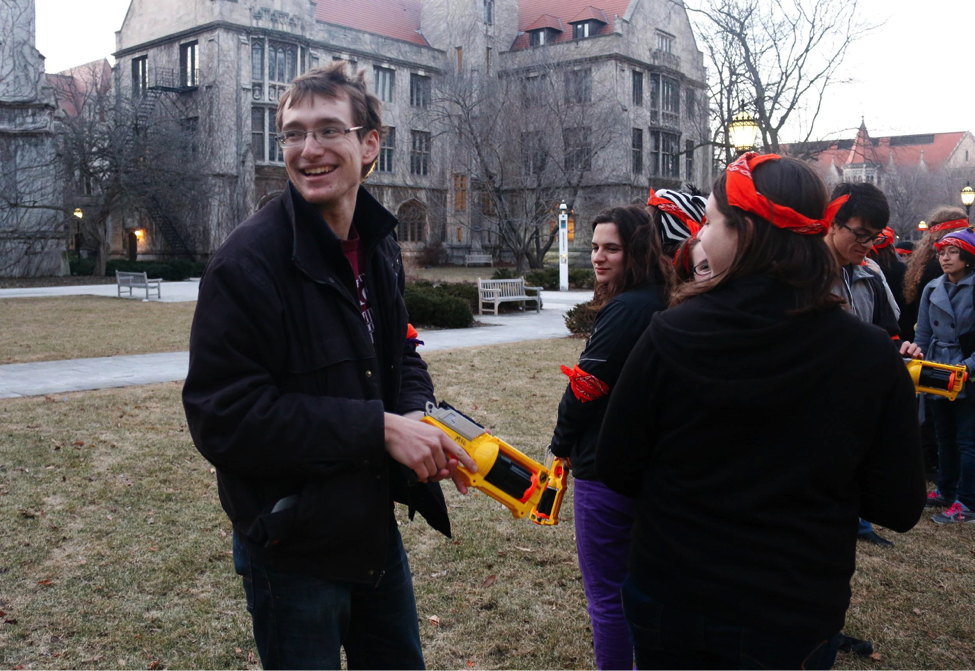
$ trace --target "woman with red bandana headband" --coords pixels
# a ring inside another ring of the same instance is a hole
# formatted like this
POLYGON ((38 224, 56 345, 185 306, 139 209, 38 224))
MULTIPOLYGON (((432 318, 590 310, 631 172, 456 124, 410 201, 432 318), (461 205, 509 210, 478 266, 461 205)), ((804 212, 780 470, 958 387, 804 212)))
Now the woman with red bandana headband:
POLYGON ((877 263, 895 300, 897 307, 902 315, 905 309, 905 303, 903 287, 907 265, 899 258, 894 246, 895 234, 892 228, 888 226, 882 232, 868 256, 877 263))
MULTIPOLYGON (((963 364, 975 375, 975 305, 973 301, 975 286, 975 233, 970 229, 955 229, 948 232, 935 246, 938 261, 943 271, 942 275, 928 283, 921 294, 916 337, 930 360, 951 364, 963 364)), ((971 383, 967 383, 954 402, 935 396, 928 399, 927 407, 933 416, 938 446, 938 465, 937 488, 928 495, 928 506, 944 506, 948 509, 934 515, 932 519, 937 523, 975 522, 975 395, 971 383)))
POLYGON ((625 576, 634 499, 609 490, 594 474, 595 444, 609 395, 631 350, 656 313, 666 307, 674 280, 673 264, 662 253, 659 236, 654 230, 648 212, 639 206, 609 209, 597 215, 593 222, 592 261, 596 275, 594 304, 600 307, 589 339, 576 367, 561 367, 570 380, 558 409, 558 418, 549 450, 556 456, 570 458, 574 482, 573 505, 578 556, 591 619, 597 668, 604 669, 632 669, 633 655, 620 598, 620 586, 625 576))
POLYGON ((804 161, 749 153, 736 160, 716 182, 707 205, 707 222, 699 234, 714 276, 706 282, 683 284, 674 291, 671 308, 657 315, 634 348, 611 395, 597 446, 596 471, 603 482, 618 493, 637 497, 628 576, 621 591, 639 668, 831 668, 850 599, 850 579, 855 569, 858 517, 862 516, 901 533, 913 527, 923 510, 926 491, 918 437, 913 383, 888 335, 841 309, 843 299, 833 293, 839 269, 823 238, 844 198, 830 204, 825 184, 804 161))

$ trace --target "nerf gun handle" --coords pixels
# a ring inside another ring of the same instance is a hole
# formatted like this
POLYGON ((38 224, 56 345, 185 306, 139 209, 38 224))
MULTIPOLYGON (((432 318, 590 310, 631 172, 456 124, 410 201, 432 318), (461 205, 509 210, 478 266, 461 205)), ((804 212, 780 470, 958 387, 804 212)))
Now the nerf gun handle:
POLYGON ((966 366, 962 365, 942 364, 934 362, 914 359, 905 359, 905 363, 913 381, 917 392, 929 393, 946 397, 950 400, 954 400, 967 380, 968 374, 966 366))

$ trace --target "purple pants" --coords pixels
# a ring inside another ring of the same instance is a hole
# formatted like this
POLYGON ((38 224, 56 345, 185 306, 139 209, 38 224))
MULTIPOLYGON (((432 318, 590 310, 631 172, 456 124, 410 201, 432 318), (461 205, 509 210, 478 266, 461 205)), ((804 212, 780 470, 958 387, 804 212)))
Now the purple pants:
POLYGON ((627 567, 636 502, 633 498, 615 493, 600 482, 575 479, 573 499, 577 548, 581 572, 591 620, 597 669, 633 669, 633 651, 628 627, 622 607, 621 586, 628 572, 627 567))

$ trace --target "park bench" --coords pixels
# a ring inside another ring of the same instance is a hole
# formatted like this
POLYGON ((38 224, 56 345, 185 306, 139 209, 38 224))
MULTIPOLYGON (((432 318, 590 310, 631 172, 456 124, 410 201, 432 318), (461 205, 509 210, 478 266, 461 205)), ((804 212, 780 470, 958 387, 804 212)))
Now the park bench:
POLYGON ((478 283, 479 305, 478 303, 479 315, 483 315, 484 303, 491 303, 494 307, 494 314, 498 315, 499 304, 505 302, 520 302, 535 301, 537 314, 540 310, 542 303, 541 293, 542 287, 534 287, 526 286, 524 278, 512 279, 491 279, 483 280, 479 278, 478 283), (534 291, 534 295, 528 295, 527 291, 534 291))
POLYGON ((144 289, 146 293, 145 301, 150 299, 150 291, 155 291, 157 299, 161 299, 161 287, 162 279, 148 279, 146 272, 126 272, 116 270, 118 296, 122 297, 123 290, 127 291, 129 297, 134 297, 133 293, 133 289, 144 289))
POLYGON ((493 267, 493 259, 491 255, 492 254, 478 253, 465 254, 465 266, 469 267, 472 264, 487 264, 493 267))

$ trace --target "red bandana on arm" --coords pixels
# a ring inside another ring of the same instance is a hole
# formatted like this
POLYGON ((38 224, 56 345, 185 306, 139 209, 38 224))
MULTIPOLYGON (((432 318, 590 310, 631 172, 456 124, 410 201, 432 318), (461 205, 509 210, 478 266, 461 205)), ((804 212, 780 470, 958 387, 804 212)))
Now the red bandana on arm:
POLYGON ((573 392, 577 399, 583 403, 596 400, 601 397, 606 396, 609 392, 609 386, 605 383, 594 376, 585 372, 577 364, 571 369, 564 365, 560 367, 561 371, 570 378, 570 385, 573 392))
POLYGON ((695 236, 701 228, 701 224, 688 214, 683 208, 669 200, 657 197, 655 192, 652 188, 646 205, 656 207, 661 211, 669 213, 685 224, 690 231, 691 237, 695 236))
POLYGON ((958 219, 954 220, 943 222, 930 227, 929 231, 951 230, 968 228, 969 224, 968 219, 958 219))
POLYGON ((821 219, 811 219, 785 206, 775 204, 756 190, 751 173, 758 165, 771 160, 781 160, 780 156, 773 154, 761 155, 755 152, 747 152, 727 167, 726 191, 729 204, 759 216, 779 228, 789 230, 800 235, 825 235, 837 211, 848 200, 849 196, 844 195, 829 204, 821 219))

